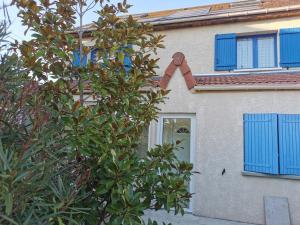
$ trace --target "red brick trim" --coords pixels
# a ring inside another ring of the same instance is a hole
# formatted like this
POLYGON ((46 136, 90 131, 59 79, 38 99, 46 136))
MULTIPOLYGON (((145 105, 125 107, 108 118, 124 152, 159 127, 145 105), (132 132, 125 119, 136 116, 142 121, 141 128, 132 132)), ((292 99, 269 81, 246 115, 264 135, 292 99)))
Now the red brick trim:
POLYGON ((172 58, 173 58, 172 62, 170 63, 165 72, 163 77, 161 79, 159 84, 162 89, 167 89, 168 84, 175 72, 178 66, 185 80, 188 89, 192 89, 196 85, 196 81, 193 76, 191 71, 190 67, 189 67, 184 54, 180 52, 178 52, 174 54, 172 58))

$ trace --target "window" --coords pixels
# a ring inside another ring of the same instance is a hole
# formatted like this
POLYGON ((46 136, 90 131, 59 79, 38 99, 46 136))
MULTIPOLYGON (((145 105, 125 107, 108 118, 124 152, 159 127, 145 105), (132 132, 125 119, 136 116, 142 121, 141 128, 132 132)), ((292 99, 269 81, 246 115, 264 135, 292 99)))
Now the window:
POLYGON ((237 45, 237 68, 241 69, 246 68, 253 68, 253 42, 251 38, 242 38, 238 40, 237 45))
POLYGON ((276 49, 276 44, 277 44, 275 40, 276 40, 275 35, 271 35, 273 36, 258 37, 257 40, 257 64, 258 68, 271 68, 277 66, 277 54, 275 53, 276 49))
POLYGON ((269 35, 262 35, 256 36, 242 37, 237 39, 237 69, 265 68, 271 68, 277 66, 277 41, 276 34, 271 34, 269 35))
POLYGON ((241 37, 234 33, 226 34, 217 34, 215 37, 215 71, 231 71, 237 69, 267 68, 273 68, 279 65, 283 68, 293 68, 300 67, 300 28, 279 29, 279 40, 277 44, 277 34, 275 33, 271 34, 247 36, 241 37), (277 51, 277 45, 279 43, 280 55, 277 51), (278 54, 279 56, 280 65, 278 62, 278 54))
MULTIPOLYGON (((78 51, 74 51, 73 54, 73 66, 75 67, 79 67, 81 66, 86 67, 88 63, 95 64, 99 63, 103 65, 103 61, 105 60, 98 58, 100 57, 98 51, 100 50, 96 48, 91 48, 88 54, 84 54, 82 57, 82 59, 80 62, 80 52, 78 51)), ((123 62, 126 73, 130 72, 132 65, 132 60, 130 56, 126 51, 130 51, 128 50, 132 49, 132 45, 129 45, 125 48, 123 48, 124 54, 125 54, 123 62)), ((111 57, 107 54, 108 59, 113 59, 115 58, 111 57)))
POLYGON ((244 114, 244 170, 246 171, 279 175, 300 175, 300 115, 270 114, 244 114))
POLYGON ((234 33, 224 34, 217 34, 215 37, 215 71, 231 71, 237 69, 273 68, 275 68, 279 65, 283 68, 293 68, 300 67, 300 28, 291 28, 287 29, 279 29, 279 42, 277 37, 277 33, 260 35, 245 36, 241 36, 234 33))

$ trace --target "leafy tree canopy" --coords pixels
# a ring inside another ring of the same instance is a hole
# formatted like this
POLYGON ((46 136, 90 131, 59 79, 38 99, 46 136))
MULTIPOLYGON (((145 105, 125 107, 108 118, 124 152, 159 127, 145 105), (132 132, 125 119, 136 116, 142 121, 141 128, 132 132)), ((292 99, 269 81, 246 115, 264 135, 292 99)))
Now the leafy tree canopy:
POLYGON ((13 52, 3 55, 0 66, 1 91, 0 96, 0 224, 9 224, 88 224, 134 225, 142 224, 155 225, 155 221, 144 221, 142 216, 147 209, 157 210, 162 209, 169 211, 174 208, 175 213, 182 213, 191 196, 186 187, 191 175, 192 165, 178 160, 175 155, 176 146, 168 144, 151 149, 144 158, 136 151, 141 132, 149 126, 150 121, 155 120, 159 111, 158 104, 162 104, 167 91, 152 89, 144 93, 140 90, 149 85, 155 75, 158 59, 156 55, 157 50, 162 47, 163 36, 154 34, 151 26, 137 21, 131 16, 121 18, 119 13, 126 13, 130 6, 125 1, 115 5, 103 0, 96 1, 98 18, 90 35, 97 51, 97 61, 86 66, 73 67, 73 51, 81 49, 81 57, 91 50, 82 45, 82 40, 69 31, 75 30, 76 8, 84 5, 85 1, 65 0, 50 1, 14 0, 13 2, 19 9, 19 16, 24 24, 33 34, 31 40, 12 44, 13 52), (124 67, 124 57, 130 57, 131 65, 129 70, 124 67))

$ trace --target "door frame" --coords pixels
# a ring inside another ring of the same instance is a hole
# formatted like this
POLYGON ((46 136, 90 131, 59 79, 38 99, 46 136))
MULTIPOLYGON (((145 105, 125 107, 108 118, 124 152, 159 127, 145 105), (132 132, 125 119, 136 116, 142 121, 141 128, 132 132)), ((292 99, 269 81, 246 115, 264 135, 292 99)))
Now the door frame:
MULTIPOLYGON (((170 113, 166 114, 159 114, 158 124, 157 129, 157 140, 159 145, 161 145, 163 141, 163 120, 166 119, 190 119, 191 121, 190 145, 190 163, 194 164, 195 160, 196 142, 196 114, 191 114, 185 113, 187 114, 179 113, 170 113)), ((195 193, 194 186, 194 178, 192 174, 191 180, 189 185, 190 187, 190 193, 195 193)), ((192 212, 193 202, 194 198, 191 198, 189 205, 189 208, 186 209, 187 212, 192 212)))

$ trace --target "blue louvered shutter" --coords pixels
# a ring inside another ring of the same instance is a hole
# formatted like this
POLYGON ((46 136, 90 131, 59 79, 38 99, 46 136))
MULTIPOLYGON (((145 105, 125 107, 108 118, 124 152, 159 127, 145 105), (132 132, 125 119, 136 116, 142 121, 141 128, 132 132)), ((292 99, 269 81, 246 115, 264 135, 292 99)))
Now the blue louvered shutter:
POLYGON ((79 67, 80 63, 80 55, 78 51, 74 51, 73 54, 73 66, 75 67, 79 67))
POLYGON ((94 64, 97 62, 97 55, 98 49, 93 48, 91 51, 91 63, 94 64))
MULTIPOLYGON (((129 72, 132 66, 132 64, 131 57, 127 54, 126 53, 124 59, 124 63, 125 71, 128 73, 129 72)), ((128 45, 128 48, 132 48, 132 45, 128 45)))
POLYGON ((245 114, 244 117, 244 166, 245 171, 264 173, 271 174, 278 174, 278 143, 277 120, 277 114, 245 114))
MULTIPOLYGON (((74 51, 73 54, 73 66, 76 67, 80 67, 80 52, 78 51, 74 51)), ((87 55, 84 55, 82 61, 82 63, 81 61, 83 67, 87 65, 87 55)))
POLYGON ((280 174, 287 175, 300 175, 300 115, 279 115, 278 128, 279 126, 279 146, 280 152, 279 150, 280 158, 280 174))
POLYGON ((300 67, 300 28, 293 28, 291 29, 284 29, 280 30, 280 63, 281 67, 300 67))
POLYGON ((236 34, 224 34, 220 35, 216 35, 215 40, 215 70, 218 71, 231 70, 236 69, 237 65, 237 38, 236 34))
POLYGON ((125 56, 124 61, 124 63, 125 71, 128 72, 130 71, 132 65, 131 58, 127 56, 125 56))

